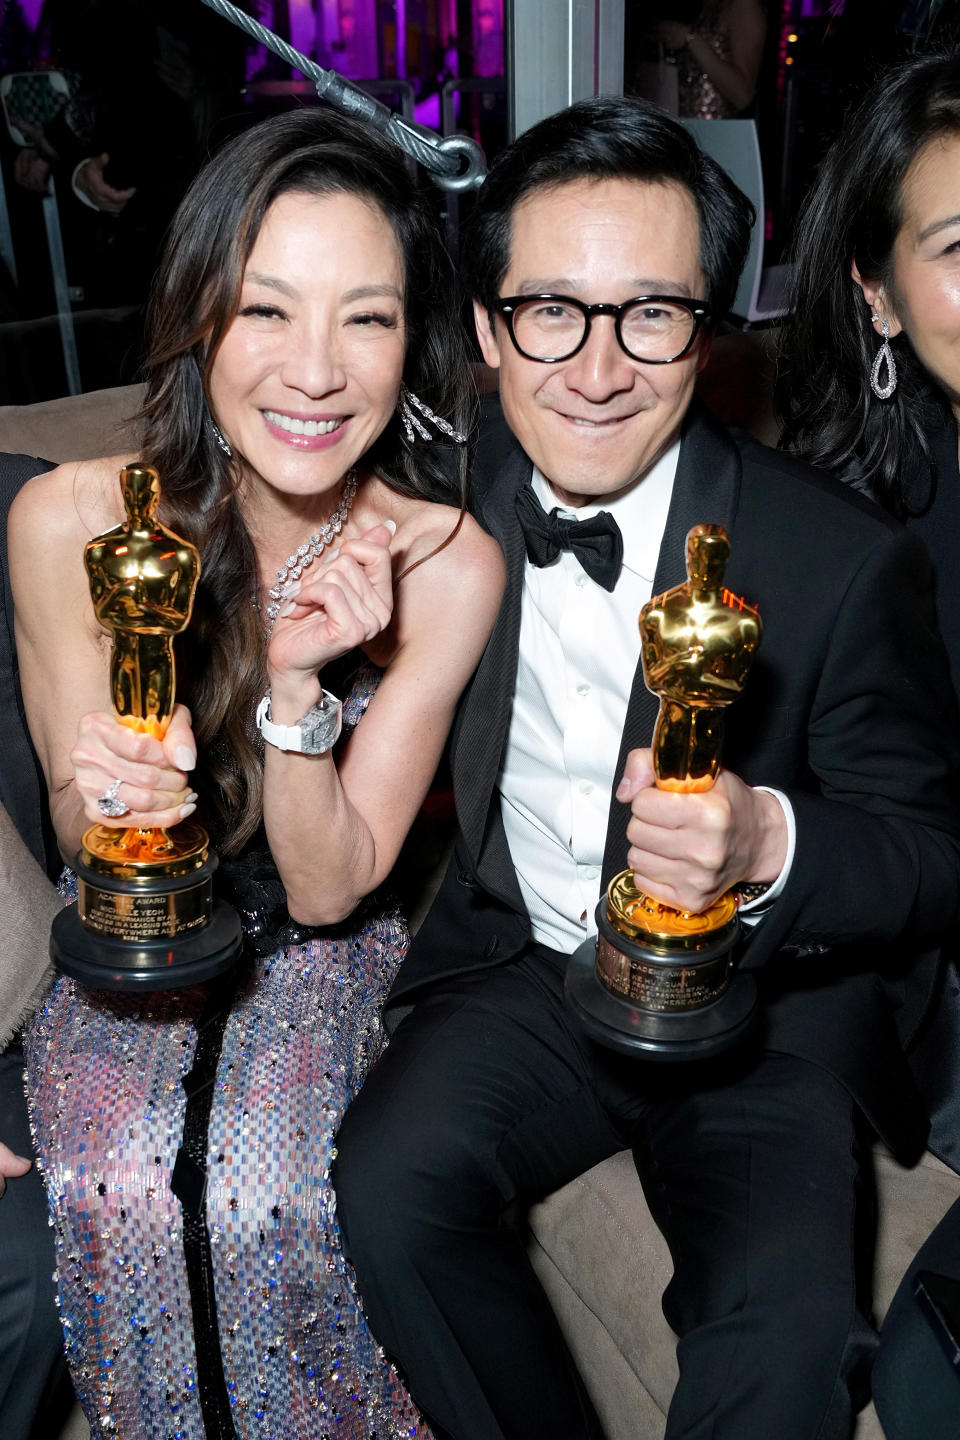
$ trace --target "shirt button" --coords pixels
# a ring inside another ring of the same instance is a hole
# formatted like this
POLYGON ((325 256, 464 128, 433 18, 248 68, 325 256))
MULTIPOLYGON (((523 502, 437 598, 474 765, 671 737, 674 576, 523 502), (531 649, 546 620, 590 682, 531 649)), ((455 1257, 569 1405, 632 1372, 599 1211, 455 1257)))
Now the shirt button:
POLYGON ((593 791, 594 787, 592 783, 587 781, 581 781, 579 784, 579 790, 581 794, 585 796, 590 794, 593 791))
POLYGON ((583 878, 587 880, 593 880, 599 877, 600 873, 599 867, 591 866, 584 866, 582 869, 583 878))
POLYGON ((581 569, 576 576, 574 582, 577 588, 584 588, 588 582, 588 577, 581 569))
POLYGON ((576 693, 582 697, 590 693, 591 686, 586 682, 582 682, 576 686, 576 693))

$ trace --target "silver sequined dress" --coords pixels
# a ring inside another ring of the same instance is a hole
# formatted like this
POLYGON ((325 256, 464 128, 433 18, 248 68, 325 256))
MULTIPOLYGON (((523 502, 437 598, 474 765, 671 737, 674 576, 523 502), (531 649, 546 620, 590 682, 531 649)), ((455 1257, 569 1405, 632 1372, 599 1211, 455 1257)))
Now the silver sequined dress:
MULTIPOLYGON (((405 950, 407 932, 399 913, 368 911, 356 929, 286 947, 256 961, 232 1005, 218 1068, 208 1136, 206 1197, 223 1365, 238 1440, 420 1440, 430 1432, 368 1331, 340 1245, 330 1176, 334 1134, 346 1108, 383 1046, 380 1004, 405 950)), ((93 1434, 130 1440, 204 1440, 189 1293, 181 1243, 182 1215, 169 1183, 182 1131, 186 1098, 180 1079, 191 1067, 204 995, 200 989, 132 998, 95 993, 61 977, 35 1021, 25 1047, 31 1112, 56 1235, 61 1313, 71 1374, 93 1434)))

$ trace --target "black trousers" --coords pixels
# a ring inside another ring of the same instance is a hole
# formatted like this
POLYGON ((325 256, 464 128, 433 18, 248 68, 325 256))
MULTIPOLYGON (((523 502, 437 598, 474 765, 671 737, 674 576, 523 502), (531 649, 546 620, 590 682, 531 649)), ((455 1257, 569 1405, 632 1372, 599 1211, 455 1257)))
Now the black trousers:
POLYGON ((741 1055, 712 1065, 660 1066, 618 1056, 585 1039, 561 997, 564 956, 533 946, 522 958, 496 970, 440 983, 406 1017, 342 1122, 334 1180, 343 1235, 374 1333, 395 1360, 438 1434, 458 1440, 582 1440, 602 1433, 549 1306, 527 1260, 522 1237, 502 1219, 507 1204, 547 1193, 624 1146, 632 1146, 647 1199, 671 1249, 676 1271, 664 1297, 664 1312, 679 1338, 680 1379, 667 1421, 668 1440, 841 1440, 850 1433, 876 1337, 859 1313, 855 1232, 861 1145, 855 1108, 847 1091, 827 1073, 792 1056, 741 1055))
MULTIPOLYGON (((4 1440, 44 1440, 58 1433, 70 1409, 73 1395, 66 1369, 53 1274, 57 1260, 42 1181, 35 1166, 26 1176, 8 1180, 0 1204, 0 1413, 4 1440)), ((30 1157, 34 1154, 23 1087, 24 1056, 20 1045, 12 1045, 0 1055, 0 1139, 16 1153, 30 1157)))

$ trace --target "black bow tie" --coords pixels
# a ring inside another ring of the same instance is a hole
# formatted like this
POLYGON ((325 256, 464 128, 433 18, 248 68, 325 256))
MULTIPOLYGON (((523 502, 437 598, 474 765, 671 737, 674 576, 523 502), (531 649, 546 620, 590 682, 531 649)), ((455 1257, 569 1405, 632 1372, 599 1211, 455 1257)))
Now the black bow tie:
POLYGON ((622 534, 615 520, 608 512, 600 512, 591 519, 579 521, 562 518, 557 508, 546 514, 531 486, 526 484, 518 493, 516 504, 529 559, 535 566, 542 567, 553 564, 563 549, 571 551, 587 574, 607 591, 613 591, 621 570, 623 554, 622 534))

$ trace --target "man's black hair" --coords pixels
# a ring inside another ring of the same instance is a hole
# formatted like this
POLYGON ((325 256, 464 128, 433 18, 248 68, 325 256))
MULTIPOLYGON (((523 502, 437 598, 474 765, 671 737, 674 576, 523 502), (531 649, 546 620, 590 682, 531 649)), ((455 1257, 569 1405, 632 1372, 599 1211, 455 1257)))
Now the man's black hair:
POLYGON ((558 187, 575 180, 632 179, 648 183, 671 183, 683 186, 692 197, 699 216, 700 263, 709 291, 703 298, 710 303, 714 325, 722 319, 731 306, 748 248, 754 213, 752 205, 717 163, 703 153, 684 126, 659 108, 638 98, 597 96, 581 101, 545 119, 522 134, 495 159, 478 197, 465 244, 465 273, 473 295, 491 312, 509 264, 513 210, 532 191, 558 187))

